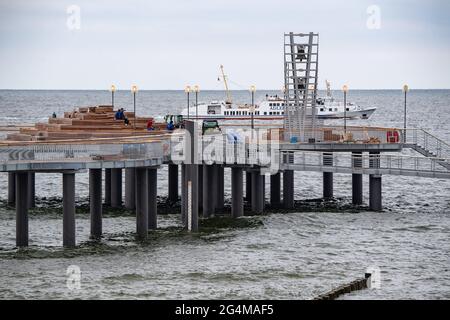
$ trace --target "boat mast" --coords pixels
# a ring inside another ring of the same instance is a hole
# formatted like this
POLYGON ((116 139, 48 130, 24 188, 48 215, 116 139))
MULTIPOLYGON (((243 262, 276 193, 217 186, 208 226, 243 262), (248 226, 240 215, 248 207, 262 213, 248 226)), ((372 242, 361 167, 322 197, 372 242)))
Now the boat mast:
POLYGON ((224 82, 226 93, 226 103, 231 104, 232 102, 231 96, 229 90, 227 82, 227 78, 225 74, 224 75, 223 65, 220 65, 221 73, 222 73, 222 77, 224 82))

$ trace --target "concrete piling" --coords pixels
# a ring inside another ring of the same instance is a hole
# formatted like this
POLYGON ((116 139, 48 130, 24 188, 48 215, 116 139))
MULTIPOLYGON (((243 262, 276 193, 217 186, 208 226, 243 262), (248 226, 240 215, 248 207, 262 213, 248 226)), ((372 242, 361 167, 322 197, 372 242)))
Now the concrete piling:
POLYGON ((125 208, 129 209, 130 210, 134 210, 135 208, 135 200, 136 196, 135 191, 135 169, 133 168, 126 168, 125 171, 125 208))
POLYGON ((246 187, 245 200, 249 203, 251 203, 251 173, 250 171, 246 171, 246 187))
POLYGON ((120 208, 122 205, 122 169, 120 168, 113 168, 111 171, 111 207, 116 208, 120 208))
MULTIPOLYGON (((363 175, 361 174, 357 174, 353 173, 352 176, 352 203, 355 205, 361 205, 363 202, 363 175)), ((353 152, 352 155, 352 159, 353 167, 356 168, 362 168, 362 153, 360 152, 353 152)))
MULTIPOLYGON (((331 172, 323 172, 323 198, 332 198, 333 196, 333 173, 331 172)), ((332 153, 323 153, 323 165, 326 166, 332 166, 333 164, 333 157, 332 153)))
POLYGON ((187 199, 186 190, 186 166, 187 165, 183 164, 181 166, 181 220, 183 224, 184 225, 185 225, 186 217, 187 206, 186 203, 187 199))
POLYGON ((102 234, 102 169, 89 169, 89 191, 90 213, 90 234, 91 238, 96 239, 101 238, 102 234))
POLYGON ((186 226, 189 231, 198 232, 198 189, 199 185, 198 180, 199 176, 198 171, 198 164, 188 164, 186 171, 186 226))
POLYGON ((137 237, 142 240, 147 238, 148 230, 148 182, 147 169, 143 167, 139 167, 135 169, 135 176, 136 204, 135 208, 136 212, 136 229, 137 237))
MULTIPOLYGON (((377 211, 382 211, 382 178, 381 174, 369 174, 369 206, 370 210, 377 211)), ((379 152, 369 152, 369 168, 380 168, 380 163, 379 152)))
POLYGON ((76 243, 75 236, 75 173, 71 172, 64 172, 63 175, 63 246, 68 247, 74 247, 76 243))
POLYGON ((251 189, 252 189, 251 198, 251 205, 253 213, 258 214, 262 214, 264 209, 264 195, 263 176, 261 175, 259 170, 254 170, 256 171, 252 171, 251 180, 252 184, 251 189))
POLYGON ((203 217, 210 217, 214 215, 214 201, 210 200, 213 198, 214 192, 212 185, 213 172, 214 170, 212 165, 205 165, 207 164, 203 165, 203 184, 202 182, 203 188, 203 206, 202 204, 203 210, 203 217))
POLYGON ((157 170, 158 169, 154 168, 147 169, 148 187, 148 229, 153 230, 157 229, 157 170))
POLYGON ((14 172, 8 172, 8 199, 7 201, 8 205, 14 205, 15 203, 15 198, 16 190, 15 184, 16 186, 16 173, 14 172))
POLYGON ((178 165, 174 164, 169 164, 168 167, 168 180, 169 178, 168 185, 168 199, 173 202, 179 201, 178 200, 178 188, 179 190, 178 181, 178 165))
POLYGON ((111 170, 113 169, 105 169, 105 187, 104 185, 105 191, 105 205, 110 206, 111 204, 111 170))
POLYGON ((224 207, 224 167, 221 165, 216 165, 217 169, 217 191, 216 196, 217 194, 215 209, 219 211, 223 211, 224 207))
POLYGON ((28 246, 29 231, 28 222, 28 205, 27 201, 28 197, 28 172, 15 172, 15 185, 16 215, 16 246, 19 247, 28 246))
POLYGON ((198 170, 198 206, 199 210, 202 209, 203 205, 203 191, 203 165, 198 165, 197 172, 198 170))
POLYGON ((35 173, 33 172, 28 172, 28 184, 27 203, 29 208, 34 208, 35 206, 35 173))
POLYGON ((284 207, 287 209, 293 209, 294 207, 294 171, 292 170, 284 170, 283 173, 283 199, 284 207))
POLYGON ((274 207, 276 207, 280 205, 281 199, 281 191, 280 186, 281 176, 279 172, 277 172, 277 173, 270 176, 270 204, 274 207))
POLYGON ((232 206, 231 211, 232 217, 236 218, 242 216, 244 212, 243 199, 243 169, 239 167, 233 167, 231 170, 231 178, 232 206))

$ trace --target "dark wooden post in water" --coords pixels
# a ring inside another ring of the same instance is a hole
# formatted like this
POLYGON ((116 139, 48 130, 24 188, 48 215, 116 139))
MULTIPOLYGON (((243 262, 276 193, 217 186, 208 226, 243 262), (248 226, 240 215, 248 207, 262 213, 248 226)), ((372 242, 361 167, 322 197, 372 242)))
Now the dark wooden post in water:
POLYGON ((111 207, 116 208, 120 208, 122 205, 122 169, 120 168, 113 168, 111 171, 111 207))
POLYGON ((136 196, 135 191, 135 168, 126 168, 125 171, 125 208, 129 209, 130 210, 134 210, 135 208, 135 200, 136 196))
POLYGON ((143 167, 139 167, 135 169, 135 180, 136 188, 135 186, 136 194, 136 229, 137 235, 139 239, 147 239, 148 229, 148 182, 147 169, 143 167))
POLYGON ((7 201, 8 205, 13 205, 15 204, 16 184, 16 173, 14 172, 8 172, 8 199, 7 201))
POLYGON ((113 169, 106 169, 104 170, 105 172, 105 205, 110 206, 111 204, 111 170, 113 169))
MULTIPOLYGON (((370 210, 377 211, 382 211, 382 178, 381 174, 369 174, 369 206, 370 210)), ((369 168, 380 168, 380 156, 379 152, 369 152, 369 168)))
POLYGON ((187 207, 186 202, 187 202, 186 185, 186 165, 182 163, 181 168, 181 220, 183 224, 184 225, 185 225, 186 219, 187 214, 186 216, 187 207))
POLYGON ((284 207, 287 209, 293 209, 294 207, 294 171, 292 170, 284 170, 283 173, 283 199, 284 207))
POLYGON ((35 206, 35 173, 33 172, 28 172, 28 180, 29 178, 28 184, 28 188, 27 203, 29 208, 34 208, 35 206))
MULTIPOLYGON (((357 174, 353 173, 352 176, 352 203, 355 205, 361 205, 363 202, 363 175, 361 174, 357 174)), ((362 168, 362 153, 360 152, 353 152, 352 155, 352 163, 354 168, 362 168)))
POLYGON ((231 172, 231 182, 232 202, 232 206, 231 210, 232 214, 232 217, 236 218, 242 216, 244 212, 243 201, 243 169, 239 167, 232 167, 231 172))
POLYGON ((200 164, 198 166, 198 203, 199 213, 201 209, 202 211, 203 205, 203 169, 204 165, 200 164))
POLYGON ((102 169, 89 169, 89 190, 90 212, 90 224, 91 222, 90 230, 90 234, 91 238, 97 239, 101 238, 102 234, 102 169))
POLYGON ((16 191, 15 189, 16 207, 16 243, 17 247, 28 246, 29 229, 28 224, 28 205, 27 201, 28 197, 27 195, 28 191, 28 172, 24 171, 25 172, 16 172, 15 175, 16 180, 15 183, 16 191))
POLYGON ((280 187, 281 177, 280 172, 277 172, 277 173, 270 176, 270 202, 273 207, 276 207, 280 205, 281 199, 281 191, 280 187))
POLYGON ((168 180, 169 178, 168 185, 168 199, 173 202, 176 202, 178 199, 178 170, 178 165, 176 164, 169 164, 168 167, 168 180))
POLYGON ((263 176, 261 175, 259 170, 254 170, 256 171, 252 171, 251 182, 252 180, 252 187, 251 185, 252 192, 251 196, 252 210, 255 214, 259 214, 263 213, 264 207, 264 189, 263 182, 264 184, 263 176))
POLYGON ((75 236, 75 172, 63 172, 63 246, 68 247, 74 247, 76 243, 75 236))
MULTIPOLYGON (((332 198, 333 196, 333 173, 331 172, 323 172, 323 198, 332 198)), ((333 164, 333 154, 331 153, 323 153, 323 165, 326 166, 332 166, 333 164)))
POLYGON ((154 168, 147 169, 148 183, 148 229, 153 230, 157 228, 157 170, 158 169, 154 168))

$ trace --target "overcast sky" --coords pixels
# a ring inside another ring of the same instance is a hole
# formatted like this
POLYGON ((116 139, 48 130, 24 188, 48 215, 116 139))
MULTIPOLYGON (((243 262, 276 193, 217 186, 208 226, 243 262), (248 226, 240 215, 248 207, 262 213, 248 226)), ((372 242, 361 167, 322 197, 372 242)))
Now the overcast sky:
POLYGON ((324 79, 330 79, 333 88, 340 88, 345 82, 352 88, 380 89, 385 88, 400 88, 406 82, 413 88, 450 88, 450 1, 362 0, 329 1, 323 0, 305 1, 295 0, 238 0, 90 1, 0 0, 0 89, 106 89, 113 83, 121 89, 128 89, 135 83, 142 89, 182 89, 187 84, 199 84, 202 89, 222 89, 217 80, 220 64, 224 65, 233 89, 244 89, 253 84, 259 89, 280 89, 283 82, 283 32, 320 32, 319 81, 323 89, 324 79), (77 20, 76 7, 81 11, 77 20), (76 5, 74 11, 67 8, 76 5))

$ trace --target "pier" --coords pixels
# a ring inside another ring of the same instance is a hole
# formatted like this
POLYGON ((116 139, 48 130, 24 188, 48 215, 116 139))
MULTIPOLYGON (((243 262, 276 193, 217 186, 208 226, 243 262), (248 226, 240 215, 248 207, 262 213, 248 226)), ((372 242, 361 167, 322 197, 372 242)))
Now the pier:
MULTIPOLYGON (((364 189, 369 191, 369 209, 375 211, 382 210, 382 175, 398 175, 445 179, 450 179, 449 158, 450 146, 423 130, 389 128, 347 127, 345 132, 352 134, 352 140, 343 141, 343 127, 323 127, 317 130, 315 142, 285 142, 283 129, 267 127, 253 130, 234 125, 232 133, 237 139, 230 140, 228 129, 213 135, 201 135, 201 121, 187 120, 185 129, 170 131, 160 129, 150 132, 142 128, 130 129, 122 125, 90 128, 92 122, 85 122, 68 118, 52 119, 45 125, 40 123, 9 134, 0 143, 0 170, 8 175, 8 202, 16 207, 16 245, 20 247, 29 245, 28 210, 34 206, 36 184, 35 174, 61 173, 63 200, 63 245, 67 247, 76 246, 75 194, 77 173, 89 171, 90 236, 95 239, 102 239, 102 202, 113 207, 125 207, 136 212, 136 234, 139 239, 146 239, 149 230, 157 229, 157 184, 156 171, 168 165, 168 198, 175 201, 181 198, 180 220, 187 230, 197 232, 199 219, 207 219, 222 211, 224 204, 224 169, 229 167, 231 176, 231 217, 238 218, 244 215, 244 203, 248 202, 252 215, 264 214, 267 203, 275 207, 294 208, 294 171, 314 171, 323 173, 323 198, 333 198, 333 173, 347 173, 352 184, 352 203, 361 206, 364 189), (399 153, 404 147, 417 151, 417 156, 404 156, 399 153), (270 179, 270 198, 265 200, 265 179, 270 179), (400 140, 389 141, 389 132, 398 131, 400 140), (362 175, 369 175, 369 185, 363 188, 362 175), (123 177, 125 181, 125 190, 121 190, 123 177), (181 196, 177 193, 180 184, 181 196), (105 182, 102 186, 102 175, 105 182)), ((76 110, 84 118, 91 118, 113 108, 101 106, 76 110)))

